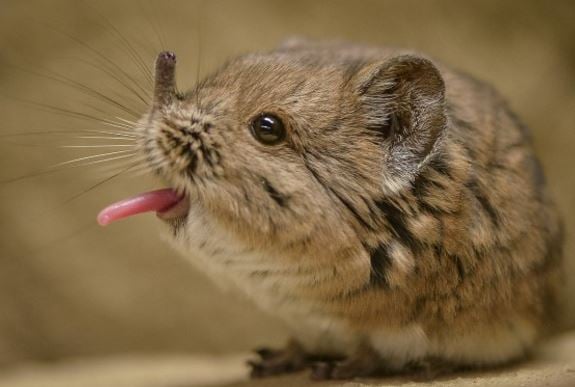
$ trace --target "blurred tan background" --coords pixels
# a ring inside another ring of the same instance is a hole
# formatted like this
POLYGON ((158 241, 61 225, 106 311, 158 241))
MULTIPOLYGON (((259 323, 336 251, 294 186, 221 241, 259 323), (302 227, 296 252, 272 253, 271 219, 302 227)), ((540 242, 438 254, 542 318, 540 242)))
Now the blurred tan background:
MULTIPOLYGON (((571 1, 362 1, 237 1, 72 1, 0 0, 0 182, 0 302, 0 362, 6 370, 29 361, 51 361, 111 355, 199 354, 221 360, 263 344, 280 344, 287 335, 282 324, 234 295, 222 293, 160 241, 159 226, 152 215, 144 215, 101 229, 94 223, 98 210, 113 201, 160 185, 150 177, 119 177, 92 188, 112 173, 88 166, 9 182, 5 181, 35 172, 56 163, 97 153, 101 149, 63 149, 60 145, 88 143, 75 138, 81 129, 110 129, 86 116, 132 118, 120 109, 77 89, 86 86, 116 99, 139 113, 146 107, 125 87, 113 79, 123 70, 148 91, 150 87, 135 55, 150 69, 155 54, 164 47, 175 51, 179 56, 178 83, 182 90, 194 84, 197 75, 213 70, 228 57, 248 51, 269 49, 293 35, 408 47, 420 50, 496 85, 533 132, 536 146, 567 223, 568 242, 566 256, 570 295, 575 291, 575 263, 572 233, 575 225, 575 152, 575 2, 571 1), (76 84, 76 89, 53 79, 63 76, 76 84), (64 131, 68 134, 13 135, 23 133, 64 131)), ((575 301, 564 310, 566 321, 575 322, 575 301)), ((243 374, 243 368, 234 366, 235 375, 243 374)))

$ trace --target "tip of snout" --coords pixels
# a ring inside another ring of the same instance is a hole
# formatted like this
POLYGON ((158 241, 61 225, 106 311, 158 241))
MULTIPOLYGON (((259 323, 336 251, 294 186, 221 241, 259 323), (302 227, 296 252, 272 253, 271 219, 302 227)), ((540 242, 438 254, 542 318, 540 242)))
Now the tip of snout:
POLYGON ((158 55, 156 60, 157 64, 161 65, 166 64, 172 64, 172 65, 176 63, 176 55, 174 52, 168 51, 163 51, 158 55))
POLYGON ((175 76, 176 54, 170 51, 164 51, 159 54, 156 59, 155 68, 154 104, 156 107, 169 103, 175 93, 175 76))

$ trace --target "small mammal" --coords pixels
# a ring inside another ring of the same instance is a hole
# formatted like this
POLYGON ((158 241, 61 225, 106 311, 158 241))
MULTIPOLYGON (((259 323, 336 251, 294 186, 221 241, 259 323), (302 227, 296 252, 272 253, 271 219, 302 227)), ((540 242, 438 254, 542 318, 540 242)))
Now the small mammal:
POLYGON ((284 350, 259 350, 259 360, 251 362, 253 376, 264 376, 310 368, 315 379, 340 379, 425 369, 435 372, 460 368, 494 366, 522 358, 551 325, 556 308, 555 295, 561 263, 562 227, 526 130, 496 91, 485 84, 424 56, 409 51, 326 43, 292 42, 270 52, 250 54, 234 59, 186 93, 175 91, 175 54, 164 52, 157 57, 154 102, 137 127, 140 147, 154 171, 172 187, 115 204, 99 214, 101 224, 142 211, 155 210, 168 227, 174 245, 207 273, 248 295, 263 308, 284 319, 293 330, 293 339, 284 350))

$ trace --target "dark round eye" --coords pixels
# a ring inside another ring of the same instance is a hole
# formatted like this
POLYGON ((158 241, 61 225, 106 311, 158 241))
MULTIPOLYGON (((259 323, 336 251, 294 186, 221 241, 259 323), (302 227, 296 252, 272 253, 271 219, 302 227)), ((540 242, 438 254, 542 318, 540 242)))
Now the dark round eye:
POLYGON ((286 136, 286 131, 283 122, 275 115, 267 113, 263 113, 254 119, 251 124, 251 131, 253 136, 260 142, 267 145, 275 145, 283 141, 286 136))

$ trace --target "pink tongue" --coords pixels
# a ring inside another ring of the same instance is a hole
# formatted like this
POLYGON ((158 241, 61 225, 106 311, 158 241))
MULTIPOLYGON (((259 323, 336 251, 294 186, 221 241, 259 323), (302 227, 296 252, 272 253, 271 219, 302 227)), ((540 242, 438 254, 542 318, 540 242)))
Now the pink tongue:
POLYGON ((107 225, 115 221, 131 216, 146 212, 154 211, 159 212, 166 211, 180 202, 184 198, 173 190, 168 188, 144 193, 112 204, 104 209, 98 214, 97 219, 98 223, 103 226, 107 225))

